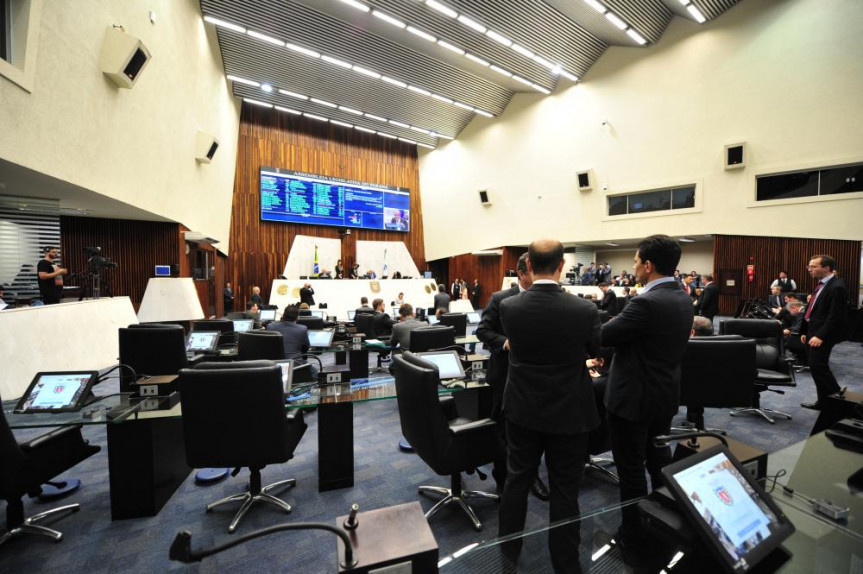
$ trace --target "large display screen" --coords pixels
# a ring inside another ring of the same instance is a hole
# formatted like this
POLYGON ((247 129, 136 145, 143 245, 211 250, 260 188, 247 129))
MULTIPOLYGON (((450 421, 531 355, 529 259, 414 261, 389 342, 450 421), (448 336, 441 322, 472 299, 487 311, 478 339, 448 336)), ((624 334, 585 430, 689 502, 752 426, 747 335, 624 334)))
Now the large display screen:
POLYGON ((262 167, 260 174, 261 220, 406 232, 410 231, 410 191, 405 188, 385 186, 277 168, 262 167))

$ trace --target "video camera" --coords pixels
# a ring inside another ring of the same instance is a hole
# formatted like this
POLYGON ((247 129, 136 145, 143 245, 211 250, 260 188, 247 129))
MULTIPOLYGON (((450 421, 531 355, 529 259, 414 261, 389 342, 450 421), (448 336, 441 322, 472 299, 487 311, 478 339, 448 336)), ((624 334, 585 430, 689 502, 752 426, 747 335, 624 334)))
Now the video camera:
POLYGON ((112 261, 111 260, 100 255, 102 248, 97 246, 95 247, 84 247, 84 251, 91 257, 88 260, 88 266, 92 274, 98 272, 102 269, 112 269, 117 267, 117 263, 112 261))

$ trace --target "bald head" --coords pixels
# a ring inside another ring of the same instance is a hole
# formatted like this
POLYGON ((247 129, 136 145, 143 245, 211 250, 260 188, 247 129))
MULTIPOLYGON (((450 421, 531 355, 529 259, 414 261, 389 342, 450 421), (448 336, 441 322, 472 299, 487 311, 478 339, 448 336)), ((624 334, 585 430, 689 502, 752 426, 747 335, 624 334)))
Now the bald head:
POLYGON ((528 255, 529 264, 531 272, 535 275, 552 275, 559 274, 562 267, 564 249, 562 243, 553 239, 540 239, 531 243, 529 248, 528 255))

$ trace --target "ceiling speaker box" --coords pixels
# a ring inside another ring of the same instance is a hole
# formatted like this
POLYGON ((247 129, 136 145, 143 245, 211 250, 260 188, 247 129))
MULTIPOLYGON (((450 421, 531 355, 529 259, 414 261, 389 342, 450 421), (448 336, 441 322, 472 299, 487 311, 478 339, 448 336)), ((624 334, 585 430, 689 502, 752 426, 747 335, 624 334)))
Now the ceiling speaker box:
POLYGON ((577 172, 577 179, 578 187, 579 191, 588 191, 592 190, 594 177, 591 169, 583 171, 577 172))
POLYGON ((200 163, 210 163, 219 146, 219 140, 212 135, 199 131, 197 133, 195 157, 196 155, 196 161, 200 163))
POLYGON ((488 189, 483 190, 479 190, 478 192, 481 203, 483 206, 487 207, 492 205, 490 199, 490 193, 488 189))
POLYGON ((106 75, 119 87, 128 89, 133 87, 139 78, 141 73, 151 59, 150 52, 140 39, 127 33, 121 28, 109 27, 103 43, 100 61, 101 70, 106 75))
POLYGON ((739 142, 741 143, 729 144, 724 147, 724 163, 725 170, 739 169, 745 167, 745 142, 739 142))

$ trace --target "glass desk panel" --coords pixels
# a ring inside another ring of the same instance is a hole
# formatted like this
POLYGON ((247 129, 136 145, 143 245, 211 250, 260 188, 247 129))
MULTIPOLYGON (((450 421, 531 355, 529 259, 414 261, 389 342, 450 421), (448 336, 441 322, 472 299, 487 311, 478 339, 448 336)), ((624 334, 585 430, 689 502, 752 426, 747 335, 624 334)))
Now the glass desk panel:
POLYGON ((130 409, 134 407, 129 400, 129 394, 115 394, 103 397, 99 397, 79 411, 75 412, 49 413, 14 413, 13 410, 17 404, 17 400, 4 401, 2 405, 5 416, 10 428, 17 429, 49 427, 57 427, 77 425, 92 425, 105 424, 110 421, 107 417, 107 411, 127 405, 130 409))

